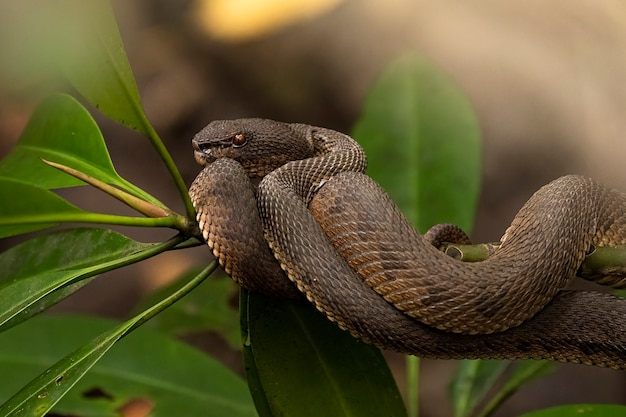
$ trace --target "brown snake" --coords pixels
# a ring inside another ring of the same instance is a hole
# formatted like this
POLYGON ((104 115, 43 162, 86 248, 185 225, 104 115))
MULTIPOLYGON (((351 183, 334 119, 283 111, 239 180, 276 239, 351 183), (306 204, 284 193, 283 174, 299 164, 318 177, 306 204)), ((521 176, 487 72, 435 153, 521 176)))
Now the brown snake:
POLYGON ((327 129, 298 124, 287 124, 259 118, 210 122, 193 140, 196 160, 205 167, 189 189, 203 236, 221 265, 234 280, 250 289, 281 297, 297 297, 300 291, 328 318, 353 335, 377 346, 423 357, 459 359, 470 358, 547 359, 626 369, 626 300, 600 292, 563 290, 576 274, 590 246, 626 244, 626 195, 579 176, 565 176, 541 188, 522 208, 505 233, 500 248, 486 262, 462 263, 440 252, 415 231, 381 187, 363 173, 367 162, 362 148, 349 136, 327 129))

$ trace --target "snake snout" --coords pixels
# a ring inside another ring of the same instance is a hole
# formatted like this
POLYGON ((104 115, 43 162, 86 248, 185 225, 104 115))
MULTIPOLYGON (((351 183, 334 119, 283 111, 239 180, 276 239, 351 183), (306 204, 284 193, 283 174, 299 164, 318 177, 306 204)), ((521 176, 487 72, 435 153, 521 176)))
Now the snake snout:
POLYGON ((194 141, 192 144, 194 151, 194 158, 199 165, 205 166, 213 162, 218 158, 211 154, 211 149, 201 149, 199 145, 194 141))
POLYGON ((218 159, 216 155, 215 156, 211 147, 201 145, 203 139, 198 140, 197 136, 191 141, 194 154, 194 158, 198 164, 202 166, 206 166, 211 163, 218 159))

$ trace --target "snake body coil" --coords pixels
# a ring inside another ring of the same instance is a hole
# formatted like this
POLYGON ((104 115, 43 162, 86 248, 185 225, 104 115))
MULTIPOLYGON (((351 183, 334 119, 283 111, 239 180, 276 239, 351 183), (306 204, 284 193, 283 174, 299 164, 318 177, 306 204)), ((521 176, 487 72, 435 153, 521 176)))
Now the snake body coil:
POLYGON ((626 300, 606 294, 563 290, 575 275, 591 245, 620 245, 626 243, 626 195, 579 176, 562 177, 540 189, 522 208, 503 237, 501 247, 486 261, 472 264, 459 262, 443 254, 423 239, 412 227, 383 190, 363 172, 367 163, 361 147, 349 137, 331 130, 297 124, 286 124, 258 118, 213 122, 196 135, 193 142, 197 161, 206 166, 189 189, 204 237, 223 267, 241 286, 282 297, 297 297, 300 292, 331 320, 354 335, 378 346, 420 356, 442 358, 529 358, 565 361, 626 369, 626 300))

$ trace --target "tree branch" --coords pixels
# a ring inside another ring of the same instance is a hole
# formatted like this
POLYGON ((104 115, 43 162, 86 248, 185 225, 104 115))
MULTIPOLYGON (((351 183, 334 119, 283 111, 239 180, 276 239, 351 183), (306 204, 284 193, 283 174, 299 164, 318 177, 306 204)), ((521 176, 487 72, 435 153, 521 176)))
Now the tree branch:
MULTIPOLYGON (((592 247, 585 258, 577 273, 577 276, 599 284, 612 287, 616 289, 626 289, 626 245, 611 247, 592 247)), ((476 262, 483 261, 492 256, 500 245, 500 242, 469 245, 463 245, 448 243, 441 244, 440 250, 453 258, 466 262, 476 262)))

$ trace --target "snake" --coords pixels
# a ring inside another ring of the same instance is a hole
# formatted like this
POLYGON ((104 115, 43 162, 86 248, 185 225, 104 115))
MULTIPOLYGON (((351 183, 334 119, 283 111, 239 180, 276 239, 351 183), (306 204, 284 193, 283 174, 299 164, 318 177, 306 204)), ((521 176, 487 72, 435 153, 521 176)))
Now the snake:
MULTIPOLYGON (((626 370, 626 300, 605 291, 569 290, 570 285, 591 247, 626 245, 626 195, 583 176, 565 175, 540 188, 522 207, 505 232, 495 253, 482 262, 467 263, 445 255, 416 231, 382 187, 365 174, 367 159, 363 148, 348 135, 322 127, 254 118, 213 121, 195 135, 192 142, 195 160, 203 167, 189 189, 201 234, 224 271, 243 287, 280 298, 305 299, 342 329, 374 346, 422 357, 445 359, 546 359, 626 370)), ((615 287, 624 286, 624 278, 609 280, 615 287)))

